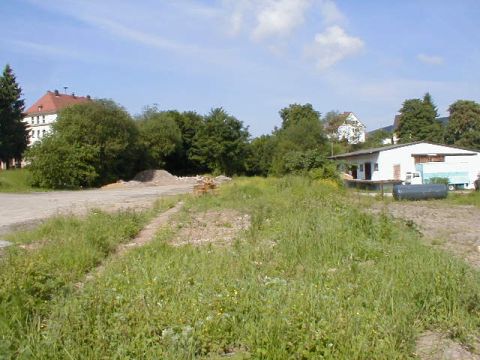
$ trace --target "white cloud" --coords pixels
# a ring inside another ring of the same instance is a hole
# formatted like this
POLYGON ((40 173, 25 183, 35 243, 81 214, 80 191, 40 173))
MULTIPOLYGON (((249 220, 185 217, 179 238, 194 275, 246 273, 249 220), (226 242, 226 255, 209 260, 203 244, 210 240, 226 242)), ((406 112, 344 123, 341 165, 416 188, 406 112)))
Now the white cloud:
POLYGON ((348 35, 342 27, 338 26, 330 26, 322 33, 316 34, 313 44, 306 48, 306 54, 311 57, 315 58, 317 67, 321 70, 325 70, 345 58, 354 55, 363 49, 364 43, 362 39, 348 35))
POLYGON ((422 62, 427 64, 434 65, 440 65, 444 63, 444 59, 442 57, 433 55, 419 54, 418 56, 417 54, 417 59, 422 62))
POLYGON ((320 12, 322 16, 324 23, 328 25, 336 24, 345 22, 346 17, 344 15, 338 8, 333 0, 321 0, 319 6, 320 4, 320 12))
POLYGON ((256 25, 253 31, 252 35, 254 39, 259 40, 274 36, 285 36, 291 34, 291 32, 305 21, 305 13, 311 4, 311 0, 267 0, 269 1, 264 1, 256 16, 256 25))

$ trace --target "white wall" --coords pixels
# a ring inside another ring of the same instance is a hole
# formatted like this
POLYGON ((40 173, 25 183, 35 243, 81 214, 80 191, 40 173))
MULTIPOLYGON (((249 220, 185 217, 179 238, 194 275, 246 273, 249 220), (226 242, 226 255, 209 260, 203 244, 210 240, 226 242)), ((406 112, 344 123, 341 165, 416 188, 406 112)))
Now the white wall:
POLYGON ((29 133, 29 146, 30 146, 39 141, 48 133, 51 131, 51 125, 55 122, 57 118, 57 114, 48 114, 44 115, 40 115, 28 116, 22 120, 28 125, 27 129, 29 133))
MULTIPOLYGON (((363 164, 363 168, 366 162, 370 162, 372 169, 372 180, 394 180, 394 165, 400 165, 400 177, 403 181, 406 177, 406 173, 415 171, 415 160, 412 154, 451 154, 472 153, 472 151, 458 149, 446 146, 424 143, 420 143, 382 151, 374 154, 358 156, 351 159, 349 163, 358 165, 363 164), (375 163, 378 163, 378 171, 374 171, 375 163)), ((480 152, 473 156, 445 156, 445 162, 456 163, 463 167, 468 167, 470 175, 470 188, 473 188, 473 184, 480 172, 480 152)), ((358 179, 365 179, 365 171, 361 172, 358 169, 358 179)))

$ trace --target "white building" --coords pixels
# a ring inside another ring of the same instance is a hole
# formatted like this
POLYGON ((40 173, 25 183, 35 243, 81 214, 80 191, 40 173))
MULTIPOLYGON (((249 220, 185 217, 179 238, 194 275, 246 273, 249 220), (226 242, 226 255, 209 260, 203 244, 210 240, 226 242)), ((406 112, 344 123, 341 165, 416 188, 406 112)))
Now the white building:
POLYGON ((90 97, 81 97, 73 95, 62 94, 55 90, 54 92, 49 91, 31 106, 25 113, 23 120, 28 126, 27 128, 29 132, 29 146, 42 139, 45 135, 51 131, 51 125, 56 121, 59 111, 69 106, 90 101, 90 97))
POLYGON ((399 144, 377 148, 368 149, 332 156, 331 159, 345 161, 349 166, 353 179, 372 181, 387 181, 391 180, 404 181, 407 179, 407 173, 412 174, 418 171, 426 165, 435 164, 437 169, 442 168, 441 162, 445 171, 437 177, 444 177, 446 172, 451 173, 455 172, 464 174, 468 179, 465 183, 465 188, 474 189, 474 182, 480 174, 480 152, 468 150, 450 146, 441 145, 425 142, 416 142, 407 144, 399 144))
POLYGON ((346 140, 350 144, 356 144, 365 142, 366 132, 366 126, 356 117, 354 113, 350 112, 345 112, 339 116, 344 117, 344 121, 338 128, 337 135, 339 140, 346 140))

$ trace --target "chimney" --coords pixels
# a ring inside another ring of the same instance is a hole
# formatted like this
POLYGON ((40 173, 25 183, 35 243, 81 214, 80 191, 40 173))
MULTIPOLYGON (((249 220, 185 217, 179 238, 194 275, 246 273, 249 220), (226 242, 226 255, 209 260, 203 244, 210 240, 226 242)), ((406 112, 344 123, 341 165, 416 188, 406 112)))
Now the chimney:
POLYGON ((56 88, 54 91, 54 93, 56 97, 60 96, 59 92, 56 88))

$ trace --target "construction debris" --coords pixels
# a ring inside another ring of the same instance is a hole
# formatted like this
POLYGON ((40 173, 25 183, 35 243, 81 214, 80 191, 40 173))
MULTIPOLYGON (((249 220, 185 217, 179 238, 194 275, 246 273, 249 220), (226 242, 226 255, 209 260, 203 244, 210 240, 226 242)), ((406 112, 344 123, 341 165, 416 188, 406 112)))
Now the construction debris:
POLYGON ((144 170, 136 175, 131 181, 126 181, 120 180, 114 183, 103 186, 102 189, 116 189, 146 186, 161 186, 185 184, 189 184, 193 185, 195 189, 206 192, 213 189, 219 185, 232 180, 231 178, 223 175, 218 176, 214 178, 207 176, 200 176, 200 175, 188 177, 181 177, 175 176, 165 170, 144 170))

